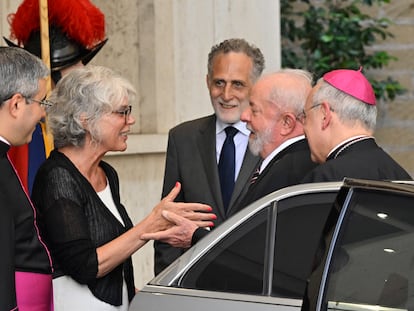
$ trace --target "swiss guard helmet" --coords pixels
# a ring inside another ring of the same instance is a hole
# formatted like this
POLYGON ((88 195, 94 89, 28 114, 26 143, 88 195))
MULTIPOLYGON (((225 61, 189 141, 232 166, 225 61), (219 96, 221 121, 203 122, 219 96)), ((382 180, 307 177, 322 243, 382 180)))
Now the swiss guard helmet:
MULTIPOLYGON (((107 41, 105 37, 105 18, 103 13, 88 0, 54 0, 48 2, 50 54, 50 62, 52 73, 52 77, 55 83, 61 78, 60 70, 71 66, 81 61, 83 64, 87 64, 100 50, 107 41)), ((24 0, 15 13, 9 14, 8 19, 11 29, 10 39, 4 38, 8 45, 21 47, 35 55, 41 58, 41 42, 39 8, 39 0, 24 0), (16 44, 11 40, 17 40, 16 44)))

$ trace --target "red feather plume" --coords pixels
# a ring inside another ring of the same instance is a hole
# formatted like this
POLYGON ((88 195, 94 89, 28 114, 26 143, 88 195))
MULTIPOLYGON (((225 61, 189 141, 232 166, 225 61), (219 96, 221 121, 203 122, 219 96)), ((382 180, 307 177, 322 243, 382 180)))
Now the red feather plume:
MULTIPOLYGON (((79 43, 86 48, 90 48, 102 41, 105 37, 105 18, 103 13, 94 5, 88 0, 52 0, 48 2, 49 24, 59 27, 67 36, 79 43)), ((40 29, 39 6, 39 0, 24 0, 15 13, 8 16, 8 20, 11 27, 11 38, 17 40, 19 45, 24 45, 32 32, 40 29)))

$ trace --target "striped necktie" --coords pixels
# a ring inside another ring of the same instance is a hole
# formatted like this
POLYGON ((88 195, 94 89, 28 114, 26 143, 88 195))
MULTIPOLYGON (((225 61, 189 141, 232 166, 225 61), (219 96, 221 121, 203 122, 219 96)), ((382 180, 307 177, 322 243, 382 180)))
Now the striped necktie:
POLYGON ((258 166, 252 175, 251 179, 250 180, 250 184, 254 184, 258 178, 260 174, 260 169, 258 166))

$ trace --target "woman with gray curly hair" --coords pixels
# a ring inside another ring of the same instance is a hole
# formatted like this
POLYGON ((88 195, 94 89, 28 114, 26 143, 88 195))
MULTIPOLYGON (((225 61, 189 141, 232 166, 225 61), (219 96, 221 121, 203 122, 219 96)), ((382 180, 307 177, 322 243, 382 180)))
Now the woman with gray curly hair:
POLYGON ((211 212, 209 205, 173 202, 180 190, 179 183, 151 212, 144 220, 134 226, 120 200, 118 176, 114 168, 102 160, 107 151, 124 151, 127 147, 127 140, 130 128, 136 122, 131 113, 132 109, 130 103, 135 97, 135 91, 129 82, 108 68, 97 66, 87 66, 73 70, 60 80, 49 99, 54 104, 48 111, 48 124, 54 139, 55 149, 39 170, 35 180, 32 197, 39 214, 39 220, 44 237, 51 250, 55 270, 53 283, 55 310, 127 310, 129 302, 133 297, 135 292, 131 255, 147 242, 140 235, 163 230, 178 230, 184 232, 193 232, 187 228, 211 226, 211 220, 216 216, 208 213, 194 213, 194 211, 211 212), (181 224, 174 226, 163 217, 165 211, 172 211, 183 216, 181 224))

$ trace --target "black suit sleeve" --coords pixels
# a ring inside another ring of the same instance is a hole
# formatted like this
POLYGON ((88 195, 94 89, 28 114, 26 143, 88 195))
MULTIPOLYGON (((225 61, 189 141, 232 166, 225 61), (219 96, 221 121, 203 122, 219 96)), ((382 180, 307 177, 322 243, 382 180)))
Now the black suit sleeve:
MULTIPOLYGON (((170 130, 168 142, 166 157, 166 161, 164 175, 164 179, 162 193, 162 197, 168 195, 175 185, 177 181, 181 181, 181 178, 179 170, 179 162, 178 153, 176 145, 177 145, 174 136, 170 130)), ((184 202, 183 192, 181 191, 176 198, 175 201, 180 202, 184 202)))
MULTIPOLYGON (((166 161, 162 194, 162 197, 165 197, 171 190, 175 185, 177 181, 180 181, 180 177, 177 152, 175 140, 173 135, 170 130, 167 149, 166 161)), ((155 275, 159 274, 163 270, 177 258, 183 253, 183 250, 173 247, 168 244, 158 241, 154 241, 154 271, 155 275)), ((182 190, 179 195, 176 197, 175 201, 184 201, 182 190)))
POLYGON ((15 291, 15 265, 14 261, 15 255, 15 249, 14 220, 12 211, 10 209, 11 204, 8 204, 2 192, 0 194, 0 244, 2 252, 2 256, 0 256, 0 274, 1 278, 0 287, 0 310, 13 310, 17 305, 15 291))
POLYGON ((209 233, 209 230, 207 230, 203 228, 197 228, 193 234, 191 244, 192 245, 196 244, 196 243, 209 233))

